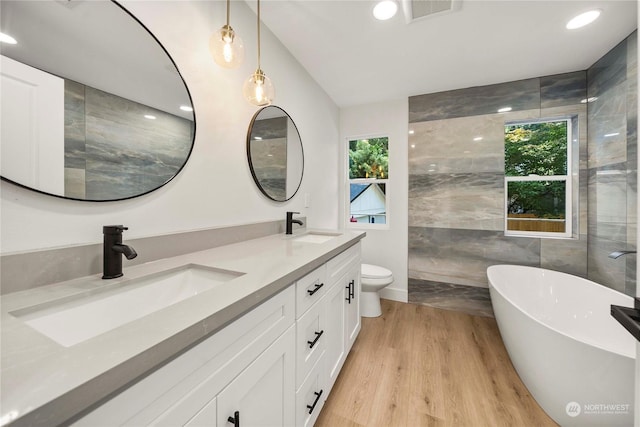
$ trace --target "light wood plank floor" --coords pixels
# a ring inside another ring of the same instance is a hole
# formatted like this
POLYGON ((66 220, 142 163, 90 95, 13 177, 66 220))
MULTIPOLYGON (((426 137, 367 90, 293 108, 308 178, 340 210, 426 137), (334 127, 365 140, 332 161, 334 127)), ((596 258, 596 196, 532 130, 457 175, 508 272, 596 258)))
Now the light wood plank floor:
POLYGON ((363 318, 362 329, 326 403, 316 423, 316 427, 360 427, 479 426, 540 427, 557 425, 545 414, 526 389, 514 370, 500 336, 495 319, 417 305, 382 300, 383 316, 376 318, 363 318))

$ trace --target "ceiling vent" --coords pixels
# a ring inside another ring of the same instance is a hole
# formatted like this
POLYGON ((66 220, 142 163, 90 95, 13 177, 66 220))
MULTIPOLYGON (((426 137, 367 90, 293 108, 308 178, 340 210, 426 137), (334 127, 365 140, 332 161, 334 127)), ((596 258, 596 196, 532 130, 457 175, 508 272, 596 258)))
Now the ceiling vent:
POLYGON ((402 5, 406 21, 408 23, 431 16, 447 13, 458 10, 460 7, 461 0, 402 0, 402 5))

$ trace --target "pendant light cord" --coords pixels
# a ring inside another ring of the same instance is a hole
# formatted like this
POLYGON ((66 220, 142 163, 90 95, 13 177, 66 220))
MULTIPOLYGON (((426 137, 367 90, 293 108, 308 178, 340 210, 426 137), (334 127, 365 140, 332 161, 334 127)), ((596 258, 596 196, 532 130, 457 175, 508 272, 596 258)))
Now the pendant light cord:
POLYGON ((260 62, 260 54, 261 50, 260 46, 261 42, 260 33, 260 0, 257 0, 257 26, 258 44, 257 48, 258 56, 258 69, 261 69, 260 62))
POLYGON ((227 4, 226 19, 226 23, 227 27, 229 26, 230 18, 230 0, 227 0, 227 4))

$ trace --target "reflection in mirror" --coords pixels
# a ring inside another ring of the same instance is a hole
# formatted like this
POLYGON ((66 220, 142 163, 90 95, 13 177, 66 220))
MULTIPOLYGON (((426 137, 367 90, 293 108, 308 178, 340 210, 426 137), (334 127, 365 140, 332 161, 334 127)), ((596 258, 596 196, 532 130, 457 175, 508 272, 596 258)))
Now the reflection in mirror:
POLYGON ((251 122, 247 138, 247 152, 249 164, 255 182, 263 194, 274 201, 286 201, 292 198, 298 190, 302 180, 304 165, 304 158, 302 144, 299 133, 291 117, 282 109, 276 106, 269 106, 263 108, 256 113, 251 122))
POLYGON ((0 122, 2 154, 0 172, 2 179, 42 192, 60 197, 92 201, 122 200, 148 193, 167 183, 181 170, 191 153, 195 131, 195 121, 188 90, 173 61, 152 34, 121 6, 111 1, 52 0, 34 1, 1 0, 0 5, 0 31, 15 38, 16 44, 1 44, 0 81, 2 89, 0 122))

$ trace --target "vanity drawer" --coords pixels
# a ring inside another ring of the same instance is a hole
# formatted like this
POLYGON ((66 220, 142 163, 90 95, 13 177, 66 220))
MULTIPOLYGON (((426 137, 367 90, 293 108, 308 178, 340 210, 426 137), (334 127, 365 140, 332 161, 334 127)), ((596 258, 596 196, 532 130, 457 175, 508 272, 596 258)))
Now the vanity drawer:
POLYGON ((326 386, 326 380, 325 359, 324 353, 316 363, 306 380, 296 393, 296 427, 308 427, 313 426, 318 417, 327 398, 329 391, 326 386))
POLYGON ((307 311, 296 323, 296 387, 300 386, 323 353, 326 348, 327 337, 326 322, 326 308, 323 298, 320 302, 307 311))
POLYGON ((326 264, 324 264, 300 279, 296 283, 296 317, 299 318, 315 303, 319 301, 326 292, 328 287, 326 283, 326 264))

